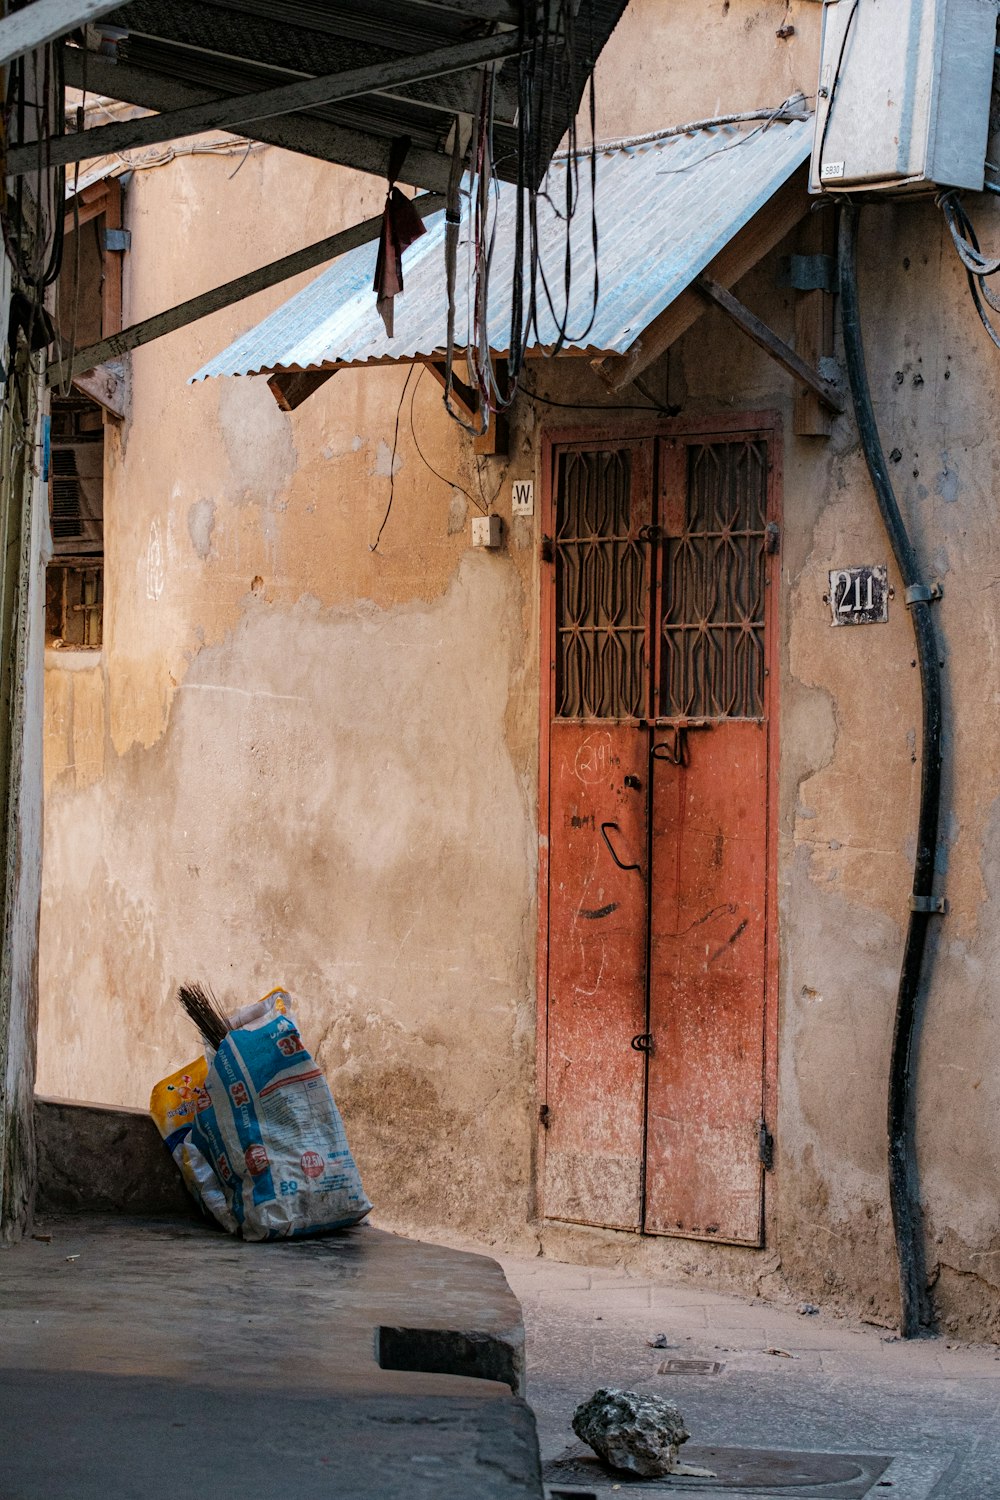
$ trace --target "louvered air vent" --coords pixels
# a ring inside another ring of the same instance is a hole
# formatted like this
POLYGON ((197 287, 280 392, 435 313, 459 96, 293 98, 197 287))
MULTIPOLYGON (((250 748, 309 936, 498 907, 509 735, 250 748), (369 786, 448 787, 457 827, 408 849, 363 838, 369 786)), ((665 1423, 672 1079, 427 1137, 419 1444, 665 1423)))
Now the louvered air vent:
POLYGON ((50 518, 54 550, 57 554, 71 552, 99 553, 103 546, 103 442, 78 441, 74 442, 53 442, 50 469, 50 518))
POLYGON ((53 447, 51 458, 51 523, 53 540, 57 542, 80 539, 82 526, 79 481, 73 447, 53 447))

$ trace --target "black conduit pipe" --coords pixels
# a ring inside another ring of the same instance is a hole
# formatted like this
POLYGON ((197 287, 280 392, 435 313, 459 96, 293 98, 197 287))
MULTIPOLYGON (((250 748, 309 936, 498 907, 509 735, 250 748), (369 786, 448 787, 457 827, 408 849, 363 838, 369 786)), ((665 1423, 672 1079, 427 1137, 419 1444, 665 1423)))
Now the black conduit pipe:
MULTIPOLYGON (((929 600, 909 601, 922 687, 922 739, 920 799, 911 909, 899 977, 890 1065, 887 1108, 889 1187, 899 1271, 900 1295, 900 1332, 905 1339, 916 1335, 925 1319, 924 1247, 915 1151, 914 1073, 917 1005, 929 923, 934 909, 932 899, 941 792, 942 701, 938 644, 929 600)), ((839 289, 846 367, 860 439, 883 523, 906 591, 923 583, 915 550, 901 515, 889 476, 873 409, 865 364, 859 313, 856 262, 858 210, 852 204, 842 208, 839 237, 839 289)))

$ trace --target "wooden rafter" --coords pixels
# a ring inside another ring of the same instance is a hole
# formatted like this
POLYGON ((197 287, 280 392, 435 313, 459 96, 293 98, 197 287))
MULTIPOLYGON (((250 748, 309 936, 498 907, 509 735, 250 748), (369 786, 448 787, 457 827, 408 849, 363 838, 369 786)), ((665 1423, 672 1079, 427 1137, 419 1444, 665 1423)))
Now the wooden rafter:
MULTIPOLYGON (((308 28, 300 24, 302 10, 297 6, 276 8, 272 0, 212 0, 211 47, 227 60, 218 74, 218 92, 237 94, 374 64, 406 54, 471 39, 478 32, 469 28, 442 37, 436 13, 424 12, 429 24, 419 42, 421 25, 399 32, 388 18, 369 32, 367 14, 361 24, 364 39, 344 34, 344 17, 331 2, 326 16, 311 6, 308 28), (246 83, 240 87, 230 75, 230 58, 246 83), (258 72, 260 65, 268 70, 263 78, 258 72)), ((141 9, 128 12, 128 27, 138 42, 139 68, 145 67, 145 29, 152 24, 158 46, 186 49, 191 41, 191 8, 202 9, 198 0, 175 0, 168 6, 153 0, 133 0, 141 9)), ((426 110, 473 113, 478 109, 480 77, 474 69, 420 81, 408 81, 386 92, 426 110)), ((516 121, 518 90, 514 70, 502 67, 497 72, 494 89, 494 120, 504 124, 516 121)), ((392 12, 391 0, 372 0, 392 12)), ((201 79, 211 89, 215 81, 211 73, 201 79)), ((200 80, 185 71, 184 76, 194 82, 200 80)))
MULTIPOLYGON (((253 126, 258 120, 357 97, 411 81, 432 78, 506 58, 524 50, 519 33, 506 33, 433 50, 427 53, 308 79, 249 95, 221 97, 161 114, 108 124, 45 142, 46 162, 56 166, 213 130, 253 126)), ((9 151, 6 172, 14 177, 37 168, 39 145, 35 142, 9 151)))
MULTIPOLYGON (((76 48, 65 52, 64 68, 67 85, 106 95, 159 113, 214 101, 219 96, 209 89, 96 56, 86 55, 76 48)), ((254 122, 254 138, 281 148, 383 177, 387 172, 390 141, 312 116, 294 113, 254 122)), ((446 191, 449 172, 449 160, 439 153, 411 146, 398 179, 403 183, 436 191, 446 191)))

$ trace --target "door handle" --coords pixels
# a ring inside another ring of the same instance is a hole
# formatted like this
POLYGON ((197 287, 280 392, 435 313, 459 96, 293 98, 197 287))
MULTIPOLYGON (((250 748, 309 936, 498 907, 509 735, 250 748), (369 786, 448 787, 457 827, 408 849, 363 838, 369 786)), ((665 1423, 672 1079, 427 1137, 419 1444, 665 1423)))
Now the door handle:
POLYGON ((648 1055, 653 1053, 654 1047, 653 1034, 648 1032, 631 1037, 631 1048, 637 1051, 648 1055))
POLYGON ((608 836, 608 829, 621 833, 618 823, 612 822, 603 822, 600 826, 600 831, 605 844, 616 866, 623 871, 641 870, 641 866, 637 864, 625 864, 618 856, 608 836))

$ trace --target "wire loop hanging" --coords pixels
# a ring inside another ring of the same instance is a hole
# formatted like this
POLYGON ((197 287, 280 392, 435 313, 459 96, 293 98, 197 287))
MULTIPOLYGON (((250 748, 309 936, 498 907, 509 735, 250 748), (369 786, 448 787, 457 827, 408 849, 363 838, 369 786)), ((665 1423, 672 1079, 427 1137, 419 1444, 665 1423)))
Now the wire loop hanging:
POLYGON ((1000 272, 1000 257, 988 257, 982 251, 972 223, 956 189, 940 194, 937 201, 942 210, 956 249, 966 273, 973 301, 980 319, 994 345, 1000 349, 1000 333, 995 327, 986 309, 986 305, 1000 313, 1000 295, 987 286, 985 279, 1000 272))
POLYGON ((445 253, 448 313, 444 402, 451 417, 477 436, 487 432, 491 414, 508 409, 517 394, 528 346, 535 343, 551 358, 568 344, 585 341, 596 320, 600 289, 598 261, 596 107, 593 70, 594 48, 593 0, 540 0, 522 7, 521 39, 524 44, 518 60, 517 153, 514 240, 505 382, 498 381, 490 338, 490 293, 499 201, 494 135, 495 65, 483 71, 478 105, 467 146, 456 124, 446 212, 445 253), (479 422, 468 422, 452 401, 456 341, 458 253, 461 240, 463 199, 467 205, 466 242, 469 253, 465 354, 471 387, 478 397, 479 422), (551 187, 548 132, 553 94, 575 102, 587 87, 590 143, 581 152, 575 115, 568 129, 564 187, 558 196, 551 187), (573 225, 589 199, 589 250, 593 282, 585 326, 571 331, 574 286, 580 254, 574 247, 573 225), (559 264, 545 266, 538 204, 543 202, 564 228, 559 264), (589 161, 589 172, 580 170, 583 156, 589 161))

